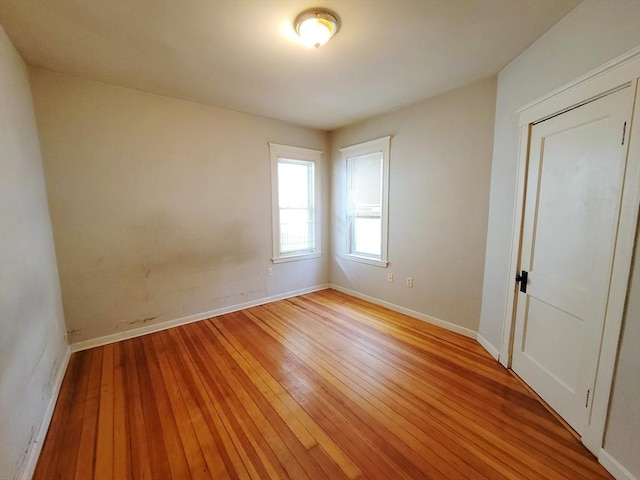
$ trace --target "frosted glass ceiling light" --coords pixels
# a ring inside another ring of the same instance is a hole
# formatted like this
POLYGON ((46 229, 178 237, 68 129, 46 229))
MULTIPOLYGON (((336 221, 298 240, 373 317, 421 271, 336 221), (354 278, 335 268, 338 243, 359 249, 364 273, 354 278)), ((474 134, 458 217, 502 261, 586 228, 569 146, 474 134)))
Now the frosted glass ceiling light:
POLYGON ((304 43, 315 48, 325 44, 330 38, 336 34, 340 26, 340 22, 337 16, 327 10, 318 8, 303 11, 295 20, 294 25, 296 31, 304 43))

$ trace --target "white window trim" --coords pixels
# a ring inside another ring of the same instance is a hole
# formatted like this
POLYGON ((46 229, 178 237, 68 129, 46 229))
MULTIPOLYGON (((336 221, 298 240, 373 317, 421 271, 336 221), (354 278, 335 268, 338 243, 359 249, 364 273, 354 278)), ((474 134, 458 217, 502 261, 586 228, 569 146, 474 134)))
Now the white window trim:
POLYGON ((321 161, 323 152, 315 150, 272 143, 268 143, 270 149, 271 171, 272 211, 272 263, 280 263, 321 257, 321 161), (300 160, 314 163, 314 204, 315 226, 315 249, 311 252, 280 254, 280 234, 278 186, 278 162, 280 158, 291 160, 300 160))
MULTIPOLYGON (((382 231, 381 248, 381 259, 379 260, 350 253, 349 236, 345 230, 343 242, 343 250, 341 256, 345 259, 375 266, 388 267, 388 216, 389 194, 389 167, 390 145, 391 136, 388 136, 339 149, 342 155, 342 164, 346 179, 347 158, 363 156, 378 153, 382 153, 383 159, 383 168, 381 214, 382 231)), ((347 193, 347 185, 345 180, 343 188, 343 202, 341 214, 343 221, 346 221, 347 193)))

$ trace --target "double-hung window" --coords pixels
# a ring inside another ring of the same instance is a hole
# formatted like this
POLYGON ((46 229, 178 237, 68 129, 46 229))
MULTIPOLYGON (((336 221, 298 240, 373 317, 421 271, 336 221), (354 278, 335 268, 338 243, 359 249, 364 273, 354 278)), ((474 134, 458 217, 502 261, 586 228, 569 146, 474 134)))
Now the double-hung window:
POLYGON ((270 143, 272 190, 273 248, 272 262, 276 263, 320 256, 320 171, 321 151, 270 143))
POLYGON ((387 266, 388 212, 388 197, 390 136, 341 149, 345 171, 345 184, 343 213, 345 229, 345 258, 375 265, 387 266))

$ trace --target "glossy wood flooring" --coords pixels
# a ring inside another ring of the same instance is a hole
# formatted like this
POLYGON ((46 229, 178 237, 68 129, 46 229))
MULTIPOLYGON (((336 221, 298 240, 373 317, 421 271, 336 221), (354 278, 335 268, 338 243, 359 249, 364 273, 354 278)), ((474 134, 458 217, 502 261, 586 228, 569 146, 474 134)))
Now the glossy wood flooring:
POLYGON ((507 371, 491 358, 475 341, 328 289, 72 355, 49 432, 36 471, 35 479, 222 479, 226 478, 355 479, 590 479, 611 478, 579 442, 507 371))

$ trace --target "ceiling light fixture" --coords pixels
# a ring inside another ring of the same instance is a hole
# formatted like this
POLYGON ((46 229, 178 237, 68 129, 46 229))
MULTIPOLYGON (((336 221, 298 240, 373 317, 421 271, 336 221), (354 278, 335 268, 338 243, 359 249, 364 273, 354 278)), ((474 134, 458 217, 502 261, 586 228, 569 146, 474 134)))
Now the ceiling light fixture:
POLYGON ((315 48, 325 44, 330 38, 336 34, 340 26, 339 18, 333 13, 325 9, 319 8, 314 8, 301 12, 294 21, 294 26, 296 31, 304 43, 315 48))

